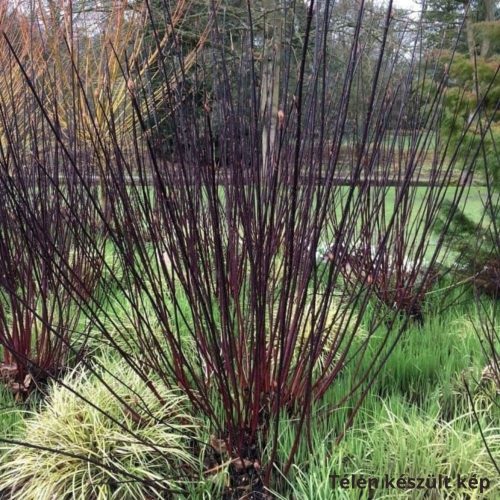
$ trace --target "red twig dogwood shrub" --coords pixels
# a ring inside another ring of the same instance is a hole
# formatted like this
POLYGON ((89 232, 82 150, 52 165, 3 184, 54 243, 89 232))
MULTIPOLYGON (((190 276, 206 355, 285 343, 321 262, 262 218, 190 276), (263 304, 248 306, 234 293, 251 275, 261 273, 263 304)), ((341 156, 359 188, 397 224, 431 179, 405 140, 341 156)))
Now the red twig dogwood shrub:
MULTIPOLYGON (((363 357, 374 332, 384 323, 388 349, 375 352, 364 370, 359 360, 351 389, 337 405, 350 404, 350 423, 404 328, 390 335, 400 308, 413 313, 426 289, 443 241, 429 249, 431 222, 444 197, 447 175, 472 166, 457 162, 452 151, 430 151, 430 138, 435 136, 442 86, 427 94, 421 90, 418 37, 408 45, 404 24, 397 29, 389 6, 375 46, 367 49, 364 2, 357 9, 347 51, 339 55, 332 41, 332 4, 317 7, 314 1, 302 6, 303 24, 294 21, 300 6, 282 5, 282 21, 275 20, 273 43, 263 40, 251 5, 239 36, 240 52, 228 47, 225 19, 214 3, 206 49, 188 72, 179 40, 164 46, 153 10, 149 10, 153 46, 160 54, 154 80, 116 52, 126 87, 132 133, 120 132, 118 113, 109 113, 94 142, 86 142, 56 121, 56 112, 48 112, 38 81, 24 71, 25 80, 42 115, 48 146, 64 158, 63 181, 50 195, 61 201, 68 186, 78 181, 78 196, 63 203, 77 216, 79 206, 92 207, 120 266, 120 272, 109 269, 101 252, 94 255, 108 271, 107 300, 117 299, 112 309, 90 298, 81 306, 103 340, 147 381, 150 374, 182 388, 194 407, 210 421, 214 456, 233 461, 234 487, 240 476, 251 477, 250 490, 269 483, 274 465, 288 472, 301 439, 307 439, 315 405, 336 382, 355 351, 363 357), (293 417, 295 437, 284 463, 277 464, 278 443, 283 417, 293 417), (376 296, 397 307, 363 318, 370 300, 376 296), (430 157, 432 165, 423 200, 417 200, 414 183, 422 179, 430 157), (107 192, 105 211, 88 171, 100 172, 99 185, 107 192), (159 79, 168 84, 161 86, 161 107, 151 87, 159 79), (119 324, 124 316, 133 326, 133 334, 119 324), (327 258, 317 259, 318 249, 327 244, 327 258), (366 67, 370 68, 365 85, 358 83, 366 67), (92 170, 92 162, 103 161, 106 168, 92 170), (334 65, 335 56, 343 56, 343 66, 334 65), (113 335, 106 325, 118 322, 113 335), (425 257, 429 263, 421 277, 425 257)), ((101 104, 88 97, 77 59, 70 52, 68 70, 74 74, 74 124, 78 127, 78 105, 91 117, 101 104)), ((100 231, 83 231, 87 249, 99 248, 100 231)), ((168 2, 164 2, 163 21, 175 33, 168 2)), ((60 272, 66 275, 72 266, 69 250, 61 262, 60 272)), ((74 294, 75 282, 61 279, 62 287, 74 294)), ((41 175, 51 178, 47 155, 41 175)), ((454 187, 454 195, 460 200, 464 187, 454 187)), ((55 240, 46 247, 59 250, 61 243, 55 240)), ((81 220, 69 224, 80 234, 81 220)), ((29 203, 20 202, 20 211, 28 212, 29 203)), ((41 256, 43 263, 53 260, 50 254, 41 256)), ((23 166, 23 175, 29 175, 30 166, 23 166)))

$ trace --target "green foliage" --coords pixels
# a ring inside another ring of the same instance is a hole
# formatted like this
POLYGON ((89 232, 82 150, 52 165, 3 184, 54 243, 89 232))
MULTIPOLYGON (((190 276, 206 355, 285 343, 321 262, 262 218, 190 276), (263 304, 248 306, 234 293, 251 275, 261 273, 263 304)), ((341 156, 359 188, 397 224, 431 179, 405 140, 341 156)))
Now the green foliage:
MULTIPOLYGON (((465 492, 475 499, 496 498, 500 490, 496 472, 481 438, 463 382, 466 377, 473 392, 480 423, 493 454, 500 452, 498 408, 480 400, 479 377, 486 361, 481 354, 480 342, 473 330, 479 320, 470 304, 470 297, 466 295, 464 305, 458 305, 438 314, 440 295, 455 300, 464 294, 462 289, 434 293, 428 321, 422 328, 411 326, 384 367, 370 395, 364 402, 354 426, 340 443, 335 442, 345 423, 345 415, 351 410, 348 403, 335 409, 335 405, 349 389, 352 382, 351 373, 356 367, 356 359, 347 367, 339 383, 328 392, 321 407, 316 409, 318 417, 311 435, 312 452, 305 445, 301 447, 290 477, 283 479, 276 487, 278 499, 295 498, 320 500, 333 498, 344 499, 353 498, 353 490, 333 489, 332 475, 354 474, 380 478, 386 474, 397 477, 401 475, 419 477, 434 476, 441 474, 450 476, 475 474, 492 480, 491 488, 485 496, 473 491, 450 489, 446 491, 412 491, 378 490, 374 498, 462 498, 465 492)), ((282 432, 281 447, 285 456, 287 446, 291 445, 291 433, 282 432)), ((369 499, 367 491, 358 490, 355 498, 369 499)))
POLYGON ((477 40, 481 42, 486 39, 490 40, 492 45, 491 48, 494 52, 500 52, 500 21, 483 21, 474 24, 474 30, 477 40))
MULTIPOLYGON (((446 201, 442 211, 449 210, 447 211, 456 210, 456 214, 452 222, 448 239, 450 245, 453 249, 457 256, 456 260, 457 268, 464 274, 469 275, 474 274, 480 271, 488 260, 495 254, 497 247, 495 236, 490 230, 488 222, 479 224, 475 221, 467 214, 459 209, 457 211, 455 205, 450 201, 446 201)), ((443 223, 442 215, 440 215, 437 222, 436 227, 439 228, 443 223)), ((500 214, 495 213, 495 222, 498 226, 500 222, 500 214)), ((491 221, 491 213, 489 218, 491 221)))
MULTIPOLYGON (((333 488, 333 474, 383 478, 386 473, 390 477, 434 477, 440 474, 455 478, 457 474, 469 477, 475 474, 493 481, 487 498, 494 498, 499 491, 496 473, 479 434, 474 429, 475 423, 470 413, 460 416, 451 423, 443 423, 440 419, 438 406, 433 407, 434 412, 424 413, 415 408, 409 408, 405 402, 393 397, 387 404, 381 403, 376 413, 364 416, 365 420, 364 426, 356 429, 339 445, 335 448, 318 435, 315 440, 316 448, 309 460, 309 467, 296 466, 293 471, 294 477, 288 484, 291 494, 280 498, 297 498, 315 500, 326 500, 332 498, 351 498, 352 490, 333 488)), ((447 498, 451 497, 462 498, 465 490, 458 488, 455 480, 446 492, 415 491, 403 492, 396 490, 377 490, 376 498, 447 498)), ((485 425, 485 431, 495 453, 500 451, 499 429, 490 423, 485 425)), ((356 493, 356 498, 372 498, 366 489, 356 493)), ((470 497, 478 500, 485 497, 477 491, 469 490, 470 497)))
MULTIPOLYGON (((487 57, 478 56, 472 59, 469 52, 456 53, 449 70, 449 76, 443 102, 444 107, 441 124, 442 135, 450 140, 451 150, 457 150, 459 160, 468 167, 473 166, 475 181, 488 186, 489 196, 484 198, 481 212, 484 216, 479 225, 451 202, 446 202, 441 209, 436 229, 442 228, 442 224, 450 210, 456 210, 448 240, 454 250, 459 257, 459 267, 467 274, 471 275, 480 271, 492 259, 500 245, 498 233, 491 229, 500 226, 500 214, 497 208, 500 190, 500 158, 499 154, 500 136, 500 113, 498 109, 498 103, 500 99, 500 76, 498 72, 500 61, 500 53, 494 51, 487 57)), ((488 51, 498 46, 499 36, 496 22, 487 24, 490 29, 488 39, 491 43, 488 51)))
POLYGON ((20 408, 16 404, 13 394, 1 385, 0 386, 0 438, 10 437, 22 423, 23 419, 23 414, 20 408))
MULTIPOLYGON (((452 0, 427 0, 425 3, 426 7, 423 16, 426 23, 425 40, 425 44, 427 48, 432 48, 451 47, 456 41, 457 35, 461 20, 464 14, 464 6, 463 2, 452 0)), ((459 49, 466 50, 466 42, 463 32, 458 42, 459 49)))

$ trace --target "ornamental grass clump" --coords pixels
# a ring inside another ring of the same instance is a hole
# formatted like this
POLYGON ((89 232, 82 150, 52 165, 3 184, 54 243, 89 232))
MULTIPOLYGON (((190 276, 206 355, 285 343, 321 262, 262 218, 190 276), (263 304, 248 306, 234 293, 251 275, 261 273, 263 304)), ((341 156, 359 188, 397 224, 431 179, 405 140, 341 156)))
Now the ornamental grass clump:
POLYGON ((38 500, 79 498, 84 499, 139 499, 164 498, 164 491, 182 492, 185 485, 193 482, 200 469, 197 456, 193 454, 193 443, 197 435, 199 423, 191 415, 187 398, 177 390, 172 390, 151 379, 145 381, 123 362, 108 358, 98 360, 107 368, 94 368, 95 374, 81 368, 76 369, 62 380, 62 385, 51 385, 48 396, 39 409, 26 419, 22 432, 12 438, 9 445, 2 445, 0 472, 0 492, 12 499, 38 500))

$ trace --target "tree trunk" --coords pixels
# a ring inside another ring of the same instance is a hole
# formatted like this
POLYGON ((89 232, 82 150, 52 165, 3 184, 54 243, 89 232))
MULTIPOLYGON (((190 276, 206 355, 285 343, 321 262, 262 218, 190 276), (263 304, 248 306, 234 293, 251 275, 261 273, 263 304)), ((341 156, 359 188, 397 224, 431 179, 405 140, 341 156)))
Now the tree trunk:
POLYGON ((281 2, 273 0, 267 0, 263 2, 263 7, 266 21, 264 27, 264 44, 262 66, 261 91, 261 100, 260 109, 263 126, 262 131, 262 163, 264 168, 266 168, 267 163, 271 161, 277 134, 277 120, 279 104, 280 76, 281 44, 281 18, 282 14, 279 8, 281 2))
MULTIPOLYGON (((485 22, 495 22, 495 0, 484 0, 485 16, 485 22)), ((487 33, 483 33, 483 39, 481 45, 481 55, 483 58, 487 58, 489 53, 490 49, 491 42, 490 37, 487 33)))
POLYGON ((466 30, 467 42, 469 55, 471 62, 475 67, 476 51, 476 46, 473 25, 473 15, 472 8, 469 1, 465 2, 466 14, 465 25, 466 23, 466 30))

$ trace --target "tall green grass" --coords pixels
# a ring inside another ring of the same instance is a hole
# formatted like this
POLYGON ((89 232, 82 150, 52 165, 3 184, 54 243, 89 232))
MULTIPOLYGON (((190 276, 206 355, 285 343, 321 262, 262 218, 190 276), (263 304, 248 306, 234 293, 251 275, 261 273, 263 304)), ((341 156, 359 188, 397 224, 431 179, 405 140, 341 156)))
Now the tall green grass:
MULTIPOLYGON (((475 389, 476 405, 482 429, 494 454, 500 455, 500 415, 498 408, 481 401, 478 385, 481 372, 487 362, 480 348, 480 341, 474 332, 472 322, 477 321, 472 297, 466 296, 462 302, 440 313, 437 300, 428 306, 427 319, 423 327, 411 325, 385 365, 370 394, 365 400, 352 428, 347 431, 344 440, 337 444, 336 439, 343 430, 342 426, 350 409, 348 404, 336 409, 336 404, 349 389, 355 362, 347 366, 340 380, 327 394, 322 406, 317 408, 310 449, 303 443, 291 476, 286 479, 282 477, 276 488, 280 498, 295 498, 317 500, 337 498, 467 498, 499 498, 500 484, 485 447, 464 386, 464 378, 475 389), (392 477, 403 475, 414 477, 446 475, 454 478, 458 475, 485 477, 491 479, 491 488, 486 494, 473 490, 462 490, 452 481, 452 488, 446 490, 418 491, 376 490, 373 497, 369 497, 368 490, 352 490, 333 487, 333 474, 340 476, 354 474, 380 478, 387 474, 392 477)), ((280 448, 284 451, 291 445, 293 433, 284 431, 281 436, 280 448)), ((377 342, 372 342, 368 348, 377 349, 377 342)), ((290 429, 295 424, 289 421, 290 429)))

